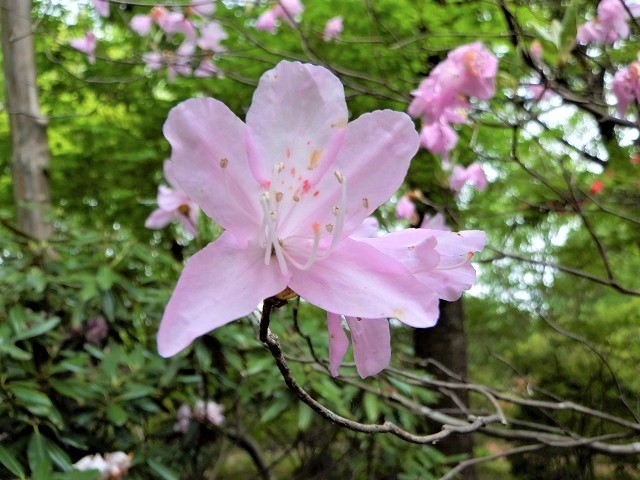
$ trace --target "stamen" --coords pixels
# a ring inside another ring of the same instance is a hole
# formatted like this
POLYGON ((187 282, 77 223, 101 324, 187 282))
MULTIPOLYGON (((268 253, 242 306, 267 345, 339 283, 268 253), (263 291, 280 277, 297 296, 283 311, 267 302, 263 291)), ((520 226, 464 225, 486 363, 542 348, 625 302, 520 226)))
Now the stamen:
POLYGON ((418 269, 413 273, 417 273, 425 271, 440 270, 451 270, 466 266, 466 265, 470 264, 471 259, 473 258, 474 254, 473 252, 468 252, 464 257, 464 259, 457 263, 452 265, 443 266, 439 266, 433 269, 418 269))
POLYGON ((283 253, 289 262, 297 268, 301 270, 308 270, 315 262, 319 255, 317 255, 320 241, 320 224, 317 222, 313 224, 314 236, 314 241, 312 249, 310 254, 305 264, 301 264, 294 259, 283 248, 283 253))
POLYGON ((278 264, 283 275, 287 275, 288 271, 284 255, 283 249, 277 238, 276 225, 277 213, 269 210, 269 201, 270 195, 266 192, 261 193, 261 202, 263 210, 263 223, 266 227, 265 242, 265 253, 264 264, 269 266, 272 254, 275 254, 278 264))

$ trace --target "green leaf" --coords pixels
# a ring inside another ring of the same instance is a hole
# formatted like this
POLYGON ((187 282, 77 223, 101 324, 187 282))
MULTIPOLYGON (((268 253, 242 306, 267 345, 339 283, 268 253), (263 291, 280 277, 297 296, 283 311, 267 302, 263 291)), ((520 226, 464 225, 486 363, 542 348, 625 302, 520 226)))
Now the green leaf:
POLYGON ((54 317, 44 322, 22 331, 17 333, 18 334, 13 337, 13 341, 17 341, 35 337, 43 334, 56 327, 60 322, 60 318, 54 317))
POLYGON ((15 475, 20 478, 25 478, 25 472, 22 466, 18 461, 14 455, 9 450, 4 447, 0 445, 0 463, 8 470, 15 475))
POLYGON ((370 393, 364 393, 363 398, 363 406, 366 417, 369 422, 377 422, 379 415, 379 409, 380 403, 378 397, 370 393))
POLYGON ((50 478, 50 474, 52 470, 52 464, 42 436, 39 432, 34 432, 32 435, 28 445, 27 452, 28 463, 32 473, 32 480, 46 480, 50 478))
POLYGON ((282 396, 274 401, 263 413, 260 419, 261 423, 267 423, 276 418, 291 405, 289 401, 286 397, 282 396))
POLYGON ((54 473, 51 478, 51 480, 98 480, 101 474, 98 470, 87 470, 85 471, 73 470, 68 472, 60 473, 54 473))
POLYGON ((147 461, 148 465, 153 472, 158 475, 158 477, 164 480, 180 480, 180 476, 163 465, 151 459, 147 461))
POLYGON ((52 441, 44 437, 43 438, 44 443, 50 458, 61 470, 65 471, 71 471, 73 468, 71 460, 69 456, 62 448, 52 441))
POLYGON ((140 398, 149 396, 157 390, 154 387, 146 385, 140 384, 133 384, 128 386, 126 391, 122 394, 117 397, 117 401, 124 402, 140 398))
POLYGON ((9 385, 8 389, 15 395, 16 399, 32 413, 39 416, 45 416, 49 414, 53 406, 49 398, 44 394, 36 390, 23 386, 13 385, 9 385))
POLYGON ((101 266, 98 270, 96 277, 96 282, 98 287, 103 291, 109 290, 116 281, 117 277, 111 268, 107 266, 101 266))
POLYGON ((311 424, 313 419, 314 411, 304 403, 300 402, 298 410, 298 429, 301 431, 306 431, 311 424))
POLYGON ((13 345, 9 344, 5 344, 0 347, 0 352, 6 353, 12 358, 19 361, 26 361, 32 359, 32 354, 13 345))
POLYGON ((118 426, 122 426, 126 423, 128 419, 128 415, 126 411, 125 411, 123 407, 116 403, 110 403, 107 407, 106 412, 107 416, 111 422, 118 426))

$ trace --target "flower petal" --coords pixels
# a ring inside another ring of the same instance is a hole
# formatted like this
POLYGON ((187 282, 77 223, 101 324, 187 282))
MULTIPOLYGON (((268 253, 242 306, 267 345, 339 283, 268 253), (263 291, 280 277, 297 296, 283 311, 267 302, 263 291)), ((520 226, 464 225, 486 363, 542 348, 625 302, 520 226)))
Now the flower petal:
POLYGON ((185 348, 196 338, 231 321, 250 314, 262 300, 276 294, 287 286, 288 277, 281 274, 275 261, 268 266, 264 264, 264 252, 257 248, 241 248, 241 244, 232 234, 225 232, 221 237, 190 258, 185 267, 164 313, 158 334, 158 348, 160 355, 166 357, 174 355, 185 348))
POLYGON ((420 284, 412 274, 397 261, 365 243, 350 239, 344 239, 329 257, 315 261, 312 269, 306 270, 293 269, 289 287, 311 303, 331 312, 340 312, 346 316, 369 318, 393 317, 409 325, 417 327, 430 327, 436 323, 438 316, 438 301, 436 296, 427 288, 420 284))
POLYGON ((176 180, 189 197, 199 205, 206 214, 223 227, 231 232, 240 240, 245 240, 254 234, 260 225, 262 217, 262 210, 259 202, 260 186, 254 179, 249 168, 244 144, 245 126, 225 105, 215 99, 206 98, 187 100, 171 110, 164 126, 164 134, 172 146, 171 166, 176 180))
POLYGON ((388 366, 390 361, 391 355, 390 332, 389 324, 386 318, 376 318, 372 319, 349 317, 349 315, 346 319, 349 326, 354 353, 354 358, 358 373, 363 379, 369 376, 376 375, 388 366))
MULTIPOLYGON (((419 147, 419 137, 411 118, 404 113, 386 110, 365 114, 347 126, 346 134, 333 168, 341 173, 346 183, 345 222, 343 231, 345 236, 360 227, 364 219, 393 194, 401 184, 407 172, 411 160, 419 147)), ((326 174, 317 186, 312 185, 313 197, 301 198, 299 210, 290 215, 290 224, 292 231, 284 230, 288 234, 309 235, 315 223, 322 225, 337 223, 332 207, 339 204, 342 185, 333 174, 326 174)))
POLYGON ((339 373, 338 369, 342 363, 343 358, 349 346, 349 341, 342 327, 341 316, 327 311, 327 325, 329 336, 329 348, 330 370, 332 376, 337 377, 339 373))
POLYGON ((290 200, 296 189, 315 184, 335 161, 335 154, 341 143, 348 116, 343 87, 338 78, 325 68, 301 63, 283 61, 262 76, 253 97, 253 101, 246 118, 248 130, 247 142, 252 170, 259 183, 278 183, 278 189, 283 193, 285 200, 290 200), (282 174, 277 178, 273 175, 274 167, 283 163, 282 174))
POLYGON ((145 227, 151 229, 159 229, 163 228, 169 224, 170 222, 174 220, 175 216, 172 211, 168 211, 158 208, 152 212, 145 222, 145 227))

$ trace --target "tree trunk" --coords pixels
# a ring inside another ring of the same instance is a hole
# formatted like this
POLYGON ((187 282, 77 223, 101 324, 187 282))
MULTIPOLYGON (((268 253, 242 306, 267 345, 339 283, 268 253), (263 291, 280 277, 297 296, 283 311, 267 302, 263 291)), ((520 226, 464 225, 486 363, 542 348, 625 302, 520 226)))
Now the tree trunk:
POLYGON ((48 176, 50 160, 46 129, 46 118, 40 114, 37 89, 34 44, 31 21, 32 9, 32 0, 0 0, 0 24, 2 43, 6 100, 6 104, 9 115, 12 145, 12 173, 18 226, 24 233, 37 239, 46 239, 52 234, 52 227, 47 218, 51 208, 51 202, 48 176))
MULTIPOLYGON (((414 349, 416 357, 423 359, 431 358, 461 377, 466 378, 467 368, 466 341, 464 330, 464 315, 462 299, 454 302, 440 301, 440 315, 437 325, 432 328, 414 330, 414 349)), ((434 446, 445 455, 465 455, 469 458, 473 457, 473 438, 470 434, 463 435, 453 434, 434 446)), ((435 407, 441 410, 446 410, 449 414, 459 410, 455 403, 448 397, 443 396, 435 407)), ((449 380, 451 379, 438 368, 431 365, 426 370, 437 378, 449 380)), ((474 467, 469 467, 461 473, 460 478, 467 480, 473 480, 477 479, 474 467)), ((468 405, 468 395, 465 390, 455 391, 459 398, 464 404, 468 405)), ((441 424, 433 427, 440 428, 441 424)))

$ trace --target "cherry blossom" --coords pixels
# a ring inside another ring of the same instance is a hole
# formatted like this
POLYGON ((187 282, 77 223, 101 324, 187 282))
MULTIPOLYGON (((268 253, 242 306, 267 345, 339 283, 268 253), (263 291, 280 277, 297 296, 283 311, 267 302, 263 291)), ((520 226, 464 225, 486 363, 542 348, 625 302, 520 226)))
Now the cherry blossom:
POLYGON ((283 61, 262 76, 244 123, 219 101, 208 98, 189 99, 171 110, 163 131, 172 146, 171 162, 177 183, 225 232, 215 241, 189 259, 166 308, 158 334, 159 354, 169 357, 187 347, 197 337, 252 312, 260 302, 289 288, 323 310, 361 318, 395 318, 412 326, 432 326, 439 316, 431 289, 421 284, 402 262, 368 244, 349 237, 373 211, 393 193, 401 183, 418 146, 418 136, 408 115, 388 110, 366 114, 347 125, 347 111, 342 84, 326 68, 283 61))
POLYGON ((159 208, 153 211, 144 224, 146 228, 155 229, 163 228, 173 221, 178 220, 188 233, 194 236, 198 235, 197 221, 198 219, 199 208, 178 185, 173 172, 173 167, 170 161, 166 160, 164 163, 164 174, 165 178, 171 187, 161 185, 158 190, 158 195, 157 199, 159 208))
POLYGON ((95 50, 97 46, 97 39, 95 35, 88 30, 82 38, 74 39, 70 41, 70 46, 75 49, 87 55, 88 60, 90 64, 95 64, 95 50))
POLYGON ((323 40, 326 42, 336 38, 342 33, 343 29, 343 18, 339 15, 328 20, 325 26, 323 34, 323 40))
POLYGON ((256 22, 255 28, 258 30, 266 31, 271 33, 275 32, 277 24, 277 19, 275 11, 272 9, 268 9, 259 16, 256 22))
POLYGON ((130 28, 139 35, 144 36, 148 34, 151 30, 153 22, 153 18, 149 15, 142 14, 138 14, 133 16, 129 24, 130 28))

